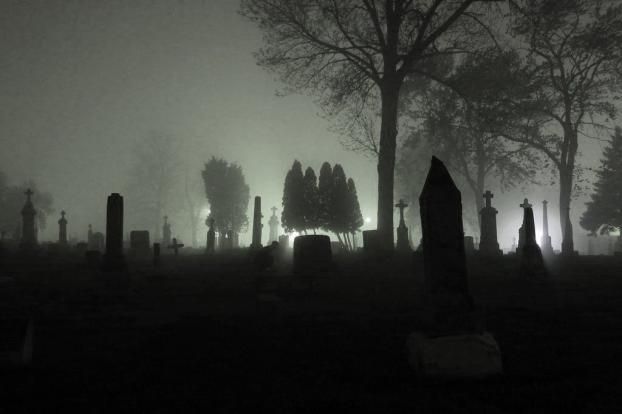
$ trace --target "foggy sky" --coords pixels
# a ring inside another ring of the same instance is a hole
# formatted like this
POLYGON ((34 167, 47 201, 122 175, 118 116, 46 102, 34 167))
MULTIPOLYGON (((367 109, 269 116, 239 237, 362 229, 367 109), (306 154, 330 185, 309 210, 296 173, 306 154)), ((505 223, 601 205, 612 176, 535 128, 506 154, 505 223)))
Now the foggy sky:
MULTIPOLYGON (((273 204, 280 208, 284 177, 295 157, 318 172, 322 161, 342 163, 347 175, 355 179, 364 216, 374 219, 367 227, 375 227, 376 205, 376 162, 342 148, 337 137, 328 131, 329 123, 318 116, 319 109, 308 96, 276 97, 275 90, 282 86, 271 74, 256 66, 252 53, 261 46, 261 35, 255 27, 237 14, 238 2, 233 0, 105 0, 3 0, 0 4, 0 54, 0 167, 14 184, 33 178, 41 188, 53 193, 55 210, 67 210, 70 234, 84 240, 88 222, 103 230, 107 194, 124 190, 130 154, 133 143, 153 131, 167 134, 181 141, 184 168, 196 175, 212 154, 241 164, 253 196, 262 195, 265 217, 273 204)), ((500 244, 508 247, 520 224, 522 191, 496 195, 493 203, 499 211, 500 244)), ((558 187, 531 188, 526 195, 533 201, 537 227, 540 223, 541 199, 549 199, 550 223, 554 246, 559 246, 560 236, 557 214, 558 187)), ((582 141, 583 160, 591 164, 599 159, 603 143, 582 141)), ((577 236, 585 232, 577 225, 585 200, 574 201, 572 213, 577 236)), ((54 239, 57 233, 56 214, 41 238, 54 239)), ((198 238, 204 241, 205 227, 198 238)))

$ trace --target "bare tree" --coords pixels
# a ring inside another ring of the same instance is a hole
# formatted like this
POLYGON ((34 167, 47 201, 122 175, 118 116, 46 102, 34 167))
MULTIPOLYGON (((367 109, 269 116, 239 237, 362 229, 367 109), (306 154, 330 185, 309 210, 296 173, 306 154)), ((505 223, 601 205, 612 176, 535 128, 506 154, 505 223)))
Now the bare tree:
POLYGON ((551 161, 559 175, 559 201, 561 228, 565 239, 572 240, 572 234, 565 233, 577 170, 576 160, 579 147, 579 136, 589 137, 603 127, 607 121, 615 116, 616 108, 612 102, 621 92, 620 73, 622 34, 622 6, 607 0, 572 0, 568 1, 546 0, 511 0, 515 21, 513 34, 526 54, 526 69, 531 75, 531 96, 525 107, 516 109, 538 113, 540 125, 531 124, 528 128, 539 127, 548 132, 539 134, 508 134, 507 138, 520 143, 525 143, 545 154, 551 161))
POLYGON ((481 17, 475 13, 473 6, 477 0, 320 0, 242 0, 241 13, 257 23, 263 32, 266 46, 257 53, 259 64, 280 74, 282 80, 294 90, 314 94, 328 113, 336 114, 356 100, 364 106, 370 98, 380 104, 380 137, 378 143, 378 231, 385 247, 393 246, 393 209, 394 173, 400 92, 407 76, 435 78, 435 73, 429 70, 429 61, 438 56, 462 52, 474 46, 473 36, 485 33, 481 17))

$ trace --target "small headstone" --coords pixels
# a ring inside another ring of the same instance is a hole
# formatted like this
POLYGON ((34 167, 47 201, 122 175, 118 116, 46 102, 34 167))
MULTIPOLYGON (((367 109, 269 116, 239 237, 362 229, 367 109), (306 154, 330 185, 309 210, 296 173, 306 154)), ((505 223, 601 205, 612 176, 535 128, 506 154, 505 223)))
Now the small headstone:
POLYGON ((254 202, 253 226, 252 231, 252 238, 251 249, 257 249, 261 248, 262 228, 263 226, 261 222, 262 217, 261 210, 261 197, 256 195, 254 202))
POLYGON ((107 204, 106 239, 106 248, 104 258, 104 270, 112 271, 125 269, 126 265, 123 250, 123 221, 124 217, 123 198, 119 193, 113 193, 108 197, 107 204))
POLYGON ((135 230, 130 232, 130 248, 133 255, 145 257, 149 255, 151 248, 150 240, 149 231, 145 230, 135 230))
POLYGON ((22 231, 20 247, 26 249, 33 249, 37 244, 37 233, 35 221, 36 211, 33 205, 31 198, 33 191, 29 188, 25 193, 27 199, 21 211, 22 219, 22 231))
POLYGON ((425 331, 411 333, 407 343, 410 363, 418 375, 428 378, 464 378, 481 377, 500 373, 502 370, 500 349, 491 334, 484 332, 481 319, 476 317, 473 301, 468 290, 467 273, 462 216, 461 194, 443 163, 433 156, 430 169, 419 199, 423 241, 425 308, 430 316, 429 325, 425 331))
POLYGON ((168 248, 173 250, 175 256, 178 256, 179 250, 179 249, 184 247, 184 244, 182 243, 178 243, 177 239, 175 238, 172 239, 172 244, 168 246, 168 248))
POLYGON ((67 235, 67 220, 65 216, 66 215, 65 210, 61 211, 61 217, 58 222, 59 226, 59 237, 58 241, 60 245, 66 246, 68 242, 67 235))
POLYGON ((397 243, 396 248, 398 252, 411 252, 412 250, 409 241, 408 233, 408 229, 405 224, 404 217, 404 209, 409 206, 401 198, 398 203, 394 206, 399 208, 400 218, 399 224, 397 228, 397 243))
POLYGON ((332 264, 332 255, 331 244, 329 236, 323 235, 304 235, 294 238, 293 265, 293 269, 295 273, 310 273, 329 270, 332 264))
POLYGON ((497 236, 497 232, 496 217, 498 212, 491 204, 491 200, 494 196, 489 190, 483 196, 487 202, 480 212, 480 230, 479 253, 480 255, 489 257, 496 256, 501 256, 502 252, 499 247, 497 236))
POLYGON ((160 262, 160 243, 153 243, 153 262, 154 266, 158 266, 160 262))

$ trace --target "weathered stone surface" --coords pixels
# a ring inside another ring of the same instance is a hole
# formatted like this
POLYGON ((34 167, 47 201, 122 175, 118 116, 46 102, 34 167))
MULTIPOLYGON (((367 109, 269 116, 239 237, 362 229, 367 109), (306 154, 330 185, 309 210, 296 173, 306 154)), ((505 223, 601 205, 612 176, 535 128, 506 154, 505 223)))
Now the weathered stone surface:
POLYGON ((463 378, 481 378, 502 373, 502 360, 500 348, 492 335, 488 332, 432 337, 420 332, 414 332, 409 337, 407 343, 409 363, 418 375, 428 378, 450 379, 463 378))
POLYGON ((294 243, 293 264, 294 272, 299 273, 329 270, 332 264, 332 255, 331 244, 329 236, 323 235, 303 235, 295 238, 294 243))

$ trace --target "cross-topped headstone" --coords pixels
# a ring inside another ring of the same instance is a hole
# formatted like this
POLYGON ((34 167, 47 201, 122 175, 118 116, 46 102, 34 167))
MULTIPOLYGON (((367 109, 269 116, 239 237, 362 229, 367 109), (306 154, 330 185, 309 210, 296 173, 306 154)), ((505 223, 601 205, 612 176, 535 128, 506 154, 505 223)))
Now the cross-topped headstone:
POLYGON ((35 223, 36 210, 33 205, 31 198, 33 192, 29 187, 25 193, 24 193, 27 197, 25 204, 21 211, 22 219, 22 237, 20 246, 23 248, 33 248, 37 243, 37 239, 35 223))
POLYGON ((174 255, 177 256, 178 254, 179 248, 185 247, 183 243, 178 243, 176 238, 173 238, 172 240, 172 244, 168 246, 169 249, 173 249, 174 255))
POLYGON ((483 196, 486 201, 486 207, 491 207, 491 200, 494 196, 488 189, 483 195, 483 196))
POLYGON ((67 221, 65 217, 66 214, 65 210, 61 211, 61 217, 59 221, 58 220, 59 228, 59 244, 64 245, 68 244, 67 243, 67 221))
POLYGON ((497 256, 502 255, 502 251, 499 248, 497 237, 497 233, 496 216, 498 212, 491 204, 491 199, 495 196, 488 189, 483 195, 486 201, 486 205, 480 212, 480 233, 481 237, 479 245, 479 253, 485 256, 497 256))
POLYGON ((528 200, 526 197, 521 205, 520 203, 520 207, 525 208, 523 209, 527 208, 531 208, 532 206, 528 201, 528 200))

